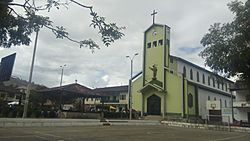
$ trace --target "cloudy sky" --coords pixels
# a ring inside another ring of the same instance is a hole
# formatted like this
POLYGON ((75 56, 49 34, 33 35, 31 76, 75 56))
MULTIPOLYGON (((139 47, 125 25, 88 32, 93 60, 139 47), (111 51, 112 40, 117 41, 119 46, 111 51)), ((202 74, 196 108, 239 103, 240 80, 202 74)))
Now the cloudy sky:
MULTIPOLYGON (((92 38, 100 45, 101 49, 92 54, 90 49, 84 48, 79 48, 78 44, 73 43, 67 40, 56 39, 52 32, 46 29, 40 31, 39 36, 33 76, 34 83, 42 84, 49 87, 58 86, 60 82, 61 69, 60 66, 66 64, 64 72, 63 84, 75 83, 76 78, 78 83, 91 87, 101 87, 128 84, 128 80, 130 76, 130 62, 125 56, 134 54, 138 52, 139 54, 134 60, 134 74, 140 72, 142 68, 143 33, 152 23, 152 18, 150 15, 154 9, 159 13, 156 16, 156 23, 165 24, 171 27, 171 54, 190 61, 203 67, 204 65, 204 60, 198 56, 199 52, 203 49, 200 43, 201 38, 207 32, 210 25, 216 22, 229 22, 233 19, 233 15, 228 9, 227 4, 231 0, 190 0, 186 1, 182 0, 76 0, 87 5, 92 5, 95 11, 100 15, 106 17, 106 21, 115 22, 121 26, 125 26, 127 30, 124 30, 125 36, 108 47, 105 47, 100 41, 100 37, 95 29, 89 27, 91 18, 88 10, 71 3, 68 10, 62 7, 61 10, 53 9, 48 13, 46 12, 40 13, 49 16, 53 20, 55 25, 63 25, 67 30, 72 38, 80 40, 92 38)), ((20 46, 7 49, 0 48, 0 56, 1 58, 10 54, 16 52, 17 56, 13 72, 13 76, 28 80, 34 42, 27 46, 20 46)), ((34 41, 34 34, 31 39, 34 41)))

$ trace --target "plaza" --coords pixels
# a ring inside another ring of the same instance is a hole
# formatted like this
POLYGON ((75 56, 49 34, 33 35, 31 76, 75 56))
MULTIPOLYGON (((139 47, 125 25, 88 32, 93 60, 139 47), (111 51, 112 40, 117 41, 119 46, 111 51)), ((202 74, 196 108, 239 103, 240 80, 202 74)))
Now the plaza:
POLYGON ((132 125, 130 126, 94 126, 72 127, 39 127, 17 128, 0 128, 0 140, 3 141, 34 141, 32 140, 41 141, 83 141, 81 140, 88 141, 88 140, 95 141, 118 141, 116 140, 123 141, 164 141, 168 140, 183 141, 183 140, 188 141, 231 141, 235 140, 240 141, 245 141, 249 140, 250 134, 248 133, 231 132, 221 131, 204 130, 184 128, 171 127, 162 125, 158 125, 150 126, 144 125, 138 126, 132 125))

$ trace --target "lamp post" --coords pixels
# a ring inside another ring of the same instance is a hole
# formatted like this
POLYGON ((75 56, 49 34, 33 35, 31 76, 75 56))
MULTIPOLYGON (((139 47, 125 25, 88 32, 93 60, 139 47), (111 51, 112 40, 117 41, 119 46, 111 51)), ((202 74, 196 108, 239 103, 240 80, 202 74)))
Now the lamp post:
POLYGON ((62 66, 59 67, 62 68, 61 73, 60 86, 61 88, 62 84, 63 76, 64 71, 64 67, 66 67, 66 64, 65 64, 62 66))
POLYGON ((130 73, 129 88, 129 92, 128 90, 129 96, 129 119, 132 120, 132 84, 133 70, 133 60, 136 55, 137 57, 138 53, 136 53, 132 56, 134 57, 127 56, 125 57, 129 59, 130 59, 130 65, 131 65, 130 69, 131 69, 130 73))
POLYGON ((31 88, 32 79, 34 64, 36 52, 37 44, 39 29, 40 28, 36 28, 35 31, 36 32, 35 41, 33 52, 31 66, 30 71, 29 80, 26 93, 25 101, 24 105, 24 109, 23 113, 22 118, 26 118, 27 116, 28 109, 29 99, 31 88))
MULTIPOLYGON (((62 66, 59 67, 62 68, 61 73, 60 86, 61 87, 62 86, 63 76, 64 71, 64 67, 66 67, 66 64, 65 64, 62 66)), ((62 92, 61 90, 60 97, 60 110, 62 110, 62 92)))

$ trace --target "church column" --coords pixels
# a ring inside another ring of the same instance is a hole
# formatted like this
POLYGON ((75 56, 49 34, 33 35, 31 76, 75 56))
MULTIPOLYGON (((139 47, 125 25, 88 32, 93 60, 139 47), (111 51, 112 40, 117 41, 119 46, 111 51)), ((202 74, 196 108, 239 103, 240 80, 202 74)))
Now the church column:
POLYGON ((144 117, 144 95, 145 94, 141 93, 142 96, 141 100, 142 100, 141 104, 142 103, 141 116, 142 117, 144 117))
POLYGON ((165 119, 166 107, 166 95, 167 94, 163 93, 164 98, 163 103, 163 113, 162 118, 165 119))

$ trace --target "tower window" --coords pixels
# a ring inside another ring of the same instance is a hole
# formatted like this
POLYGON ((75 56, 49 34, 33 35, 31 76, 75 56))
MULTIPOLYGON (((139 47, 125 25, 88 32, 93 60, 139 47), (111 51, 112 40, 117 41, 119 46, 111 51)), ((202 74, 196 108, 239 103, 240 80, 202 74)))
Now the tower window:
POLYGON ((228 90, 227 83, 225 83, 225 88, 227 92, 228 90))
POLYGON ((156 47, 157 45, 157 41, 154 41, 153 43, 153 47, 156 47))
POLYGON ((220 89, 220 82, 218 80, 217 85, 218 89, 220 89))
POLYGON ((221 86, 222 84, 222 90, 224 90, 224 83, 222 82, 221 86))
POLYGON ((210 100, 210 96, 208 96, 208 100, 210 100))
POLYGON ((151 42, 149 43, 147 43, 147 48, 151 48, 151 42))
POLYGON ((166 43, 168 46, 169 48, 170 44, 169 39, 166 39, 166 43))
POLYGON ((163 39, 162 39, 158 41, 158 45, 160 46, 163 45, 163 39))

